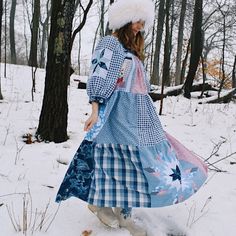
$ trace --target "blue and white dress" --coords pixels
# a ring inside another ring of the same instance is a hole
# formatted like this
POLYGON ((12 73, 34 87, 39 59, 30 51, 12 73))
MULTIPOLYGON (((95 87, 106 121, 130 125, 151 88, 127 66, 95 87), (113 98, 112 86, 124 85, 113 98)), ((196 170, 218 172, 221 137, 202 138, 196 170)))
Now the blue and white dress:
POLYGON ((99 102, 99 117, 97 122, 87 134, 78 149, 69 167, 57 194, 56 201, 59 202, 73 196, 77 197, 91 204, 101 207, 120 207, 124 208, 135 207, 160 207, 175 204, 183 201, 195 193, 201 186, 207 178, 207 169, 205 164, 171 136, 164 132, 148 92, 150 86, 142 62, 133 54, 126 50, 114 36, 106 36, 100 41, 92 57, 91 72, 87 85, 87 90, 90 102, 95 101, 99 102))

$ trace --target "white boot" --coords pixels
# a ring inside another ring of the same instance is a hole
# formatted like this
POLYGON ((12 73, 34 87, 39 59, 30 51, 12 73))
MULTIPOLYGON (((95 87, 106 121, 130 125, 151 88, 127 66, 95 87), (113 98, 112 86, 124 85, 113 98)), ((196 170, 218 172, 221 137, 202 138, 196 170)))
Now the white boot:
POLYGON ((119 226, 119 222, 112 209, 113 208, 105 207, 99 207, 92 205, 88 205, 88 209, 92 211, 98 218, 101 222, 107 226, 111 227, 112 228, 118 228, 119 226))
POLYGON ((130 233, 133 236, 147 236, 147 234, 145 230, 139 226, 135 224, 131 218, 131 214, 124 214, 122 208, 115 208, 114 211, 119 221, 120 228, 121 227, 126 228, 130 233))

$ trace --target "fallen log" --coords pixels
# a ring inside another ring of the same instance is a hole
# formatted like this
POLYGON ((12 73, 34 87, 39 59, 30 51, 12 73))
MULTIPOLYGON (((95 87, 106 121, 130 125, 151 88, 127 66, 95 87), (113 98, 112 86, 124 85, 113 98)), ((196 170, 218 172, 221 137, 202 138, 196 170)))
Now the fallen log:
MULTIPOLYGON (((164 98, 168 96, 177 96, 181 94, 183 89, 183 85, 179 85, 177 86, 169 87, 164 90, 163 98, 164 96, 164 98)), ((192 91, 190 92, 203 91, 210 91, 208 90, 215 91, 219 91, 210 84, 208 83, 202 84, 204 83, 194 83, 192 87, 192 91)), ((153 91, 149 93, 154 102, 158 100, 161 100, 162 95, 161 94, 159 91, 153 91)))
POLYGON ((215 103, 228 103, 233 99, 235 94, 236 94, 236 88, 234 88, 227 92, 224 92, 222 96, 218 98, 218 95, 214 96, 211 97, 206 99, 202 99, 202 101, 199 101, 199 104, 204 104, 208 103, 206 104, 215 103))

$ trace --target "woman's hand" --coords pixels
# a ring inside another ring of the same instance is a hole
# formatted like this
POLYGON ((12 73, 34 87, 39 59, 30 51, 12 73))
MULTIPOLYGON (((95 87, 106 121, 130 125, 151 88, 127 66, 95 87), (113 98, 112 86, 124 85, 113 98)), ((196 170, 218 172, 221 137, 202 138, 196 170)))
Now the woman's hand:
POLYGON ((98 120, 98 116, 99 104, 96 102, 92 102, 92 113, 88 119, 86 121, 84 127, 84 131, 89 131, 97 121, 98 120))
POLYGON ((86 120, 84 127, 84 131, 89 131, 97 121, 98 119, 98 115, 93 113, 92 113, 90 117, 86 120))

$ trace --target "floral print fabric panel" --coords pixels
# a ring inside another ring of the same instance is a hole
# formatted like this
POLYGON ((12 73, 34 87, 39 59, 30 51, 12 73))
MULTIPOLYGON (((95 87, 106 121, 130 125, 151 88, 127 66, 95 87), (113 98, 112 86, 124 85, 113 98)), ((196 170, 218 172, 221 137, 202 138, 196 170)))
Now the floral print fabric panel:
POLYGON ((84 140, 81 144, 76 153, 69 167, 62 183, 57 194, 56 198, 56 202, 61 202, 59 201, 65 200, 71 197, 72 196, 74 196, 86 201, 90 190, 90 186, 94 171, 94 161, 93 154, 94 148, 92 142, 90 142, 86 140, 84 140))

